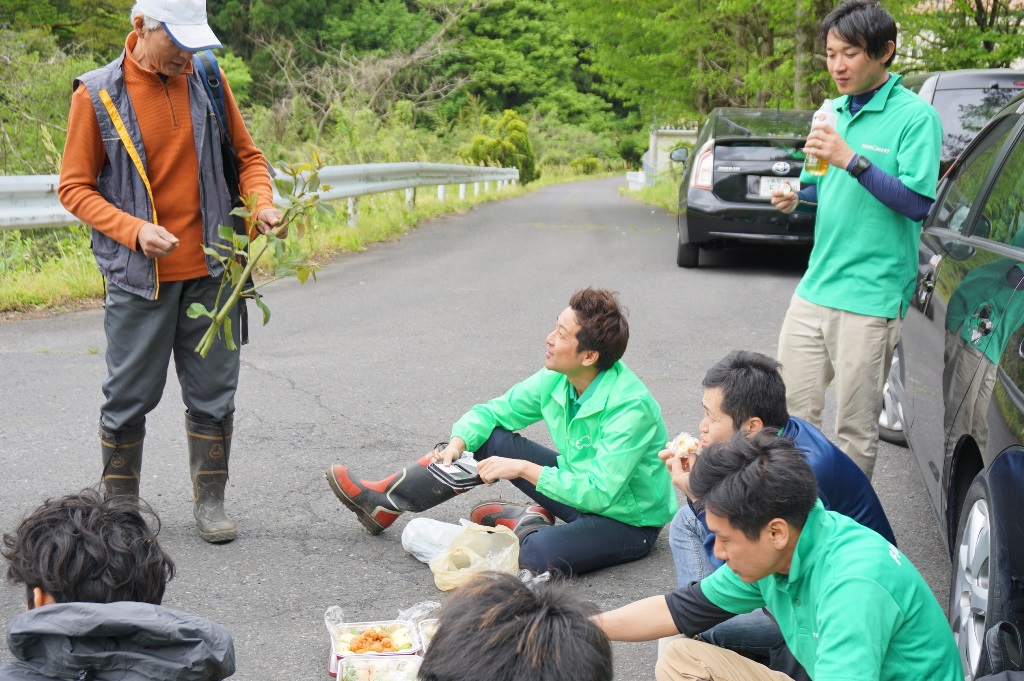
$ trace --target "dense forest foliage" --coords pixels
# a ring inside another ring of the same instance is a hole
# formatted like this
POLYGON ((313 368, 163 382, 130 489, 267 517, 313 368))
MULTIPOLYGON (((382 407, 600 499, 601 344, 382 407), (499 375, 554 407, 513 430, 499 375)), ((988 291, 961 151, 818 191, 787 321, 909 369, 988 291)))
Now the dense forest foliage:
MULTIPOLYGON (((591 170, 637 164, 652 125, 697 123, 714 105, 810 107, 831 91, 815 26, 836 3, 832 0, 796 0, 788 4, 752 0, 437 0, 207 0, 211 24, 226 46, 217 54, 256 138, 272 159, 296 160, 318 151, 327 163, 427 160, 449 162, 529 164, 535 177, 546 165, 591 170)), ((0 0, 0 174, 55 173, 59 162, 73 77, 118 55, 128 32, 130 0, 0 0)), ((904 72, 955 68, 1008 66, 1024 51, 1023 10, 1008 0, 892 0, 885 5, 900 21, 901 37, 895 70, 904 72)))

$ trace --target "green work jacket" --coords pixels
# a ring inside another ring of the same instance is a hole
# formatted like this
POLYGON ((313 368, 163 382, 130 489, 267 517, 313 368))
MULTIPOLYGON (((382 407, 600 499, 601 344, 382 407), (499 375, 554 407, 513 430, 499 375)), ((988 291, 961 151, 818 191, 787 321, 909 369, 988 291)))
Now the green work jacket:
POLYGON ((543 467, 537 486, 538 491, 554 500, 573 507, 584 513, 597 514, 635 526, 662 526, 671 520, 678 507, 668 471, 657 455, 669 439, 660 407, 642 382, 626 365, 619 361, 608 369, 593 393, 581 405, 575 417, 569 419, 569 406, 576 392, 564 375, 544 369, 514 386, 502 396, 475 406, 454 424, 451 435, 463 439, 469 451, 474 451, 488 439, 496 426, 515 432, 543 419, 559 453, 557 467, 543 467))
POLYGON ((727 564, 700 582, 701 591, 715 606, 734 613, 745 613, 766 606, 778 623, 784 638, 794 655, 815 681, 962 681, 964 676, 957 647, 944 614, 924 579, 905 556, 874 531, 841 514, 826 510, 818 499, 800 534, 788 574, 773 574, 752 584, 743 583, 727 564))

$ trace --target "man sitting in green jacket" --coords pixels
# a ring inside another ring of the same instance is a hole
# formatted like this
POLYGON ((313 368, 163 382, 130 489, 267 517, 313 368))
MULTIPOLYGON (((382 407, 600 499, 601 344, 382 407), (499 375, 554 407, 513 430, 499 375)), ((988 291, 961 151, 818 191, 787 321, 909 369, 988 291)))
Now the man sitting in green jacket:
POLYGON ((507 479, 537 503, 529 507, 490 501, 477 505, 470 514, 471 521, 488 526, 503 525, 512 529, 520 539, 520 565, 535 572, 552 571, 571 576, 638 559, 649 553, 662 527, 673 518, 677 505, 668 471, 657 455, 669 438, 657 403, 638 377, 620 361, 629 340, 628 322, 614 292, 589 288, 575 292, 546 340, 545 367, 499 397, 472 408, 452 426, 450 442, 442 444, 415 463, 378 482, 356 481, 344 466, 332 466, 327 472, 327 480, 336 497, 352 510, 370 534, 379 534, 405 511, 423 511, 454 497, 459 491, 436 478, 428 468, 432 461, 449 465, 468 451, 473 453, 481 483, 507 479), (558 451, 540 445, 514 432, 543 419, 558 451))

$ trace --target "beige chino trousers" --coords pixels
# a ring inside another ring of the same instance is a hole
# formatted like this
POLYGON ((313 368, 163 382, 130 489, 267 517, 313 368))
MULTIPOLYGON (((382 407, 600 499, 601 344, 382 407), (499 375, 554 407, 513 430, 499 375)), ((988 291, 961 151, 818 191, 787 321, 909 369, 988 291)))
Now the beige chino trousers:
POLYGON ((774 671, 760 664, 729 650, 693 639, 681 638, 670 642, 659 657, 655 672, 657 681, 792 681, 791 677, 783 673, 774 671))
POLYGON ((892 362, 893 353, 900 334, 901 320, 862 315, 814 304, 794 294, 781 329, 778 355, 786 388, 787 407, 790 414, 821 428, 826 389, 834 380, 837 402, 835 437, 838 447, 852 459, 870 479, 875 465, 878 442, 878 420, 882 403, 883 388, 892 362))

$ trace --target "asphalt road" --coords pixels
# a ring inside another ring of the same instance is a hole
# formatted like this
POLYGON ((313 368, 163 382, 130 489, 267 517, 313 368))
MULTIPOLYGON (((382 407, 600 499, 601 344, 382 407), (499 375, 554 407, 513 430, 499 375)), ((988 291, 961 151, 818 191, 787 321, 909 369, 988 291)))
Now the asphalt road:
MULTIPOLYGON (((695 271, 676 268, 674 216, 619 195, 617 178, 550 187, 422 225, 400 240, 334 259, 314 283, 280 282, 266 289, 273 318, 244 349, 227 506, 241 529, 236 542, 213 547, 198 539, 192 518, 181 401, 172 370, 164 400, 149 418, 141 492, 162 518, 161 542, 177 561, 178 574, 169 586, 164 605, 204 615, 227 626, 235 637, 239 679, 325 680, 329 641, 322 617, 327 606, 340 605, 351 621, 387 619, 418 602, 443 599, 426 567, 401 549, 404 518, 380 537, 370 537, 330 493, 322 474, 331 463, 344 462, 363 478, 378 479, 427 451, 471 404, 493 397, 542 366, 545 338, 573 290, 589 285, 617 289, 631 314, 631 343, 624 358, 660 401, 670 433, 697 429, 703 372, 729 350, 741 348, 776 354, 778 328, 806 260, 806 251, 764 249, 717 252, 695 271)), ((104 371, 101 310, 0 325, 0 468, 4 476, 0 529, 7 531, 40 500, 94 484, 100 472, 96 426, 104 371)), ((949 564, 918 472, 907 450, 883 444, 874 480, 903 550, 920 569, 944 604, 949 564)), ((653 553, 642 561, 574 579, 568 587, 606 609, 670 589, 675 578, 665 529, 653 553)), ((656 644, 615 644, 616 679, 653 679, 656 644)), ((521 499, 512 485, 504 483, 462 496, 423 515, 454 523, 487 495, 521 499)), ((0 586, 0 611, 13 615, 24 607, 24 591, 5 583, 0 586)), ((526 434, 550 443, 545 430, 533 427, 526 434)))

